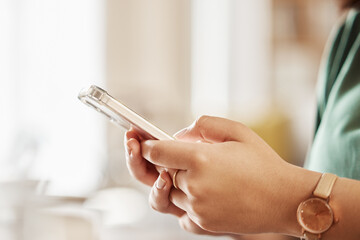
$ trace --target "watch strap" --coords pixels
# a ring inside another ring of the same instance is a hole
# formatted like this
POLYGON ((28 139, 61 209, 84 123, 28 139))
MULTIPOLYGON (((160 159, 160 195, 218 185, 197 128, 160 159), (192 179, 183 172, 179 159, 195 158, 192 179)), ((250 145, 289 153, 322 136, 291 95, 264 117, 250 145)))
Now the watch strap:
POLYGON ((329 173, 323 173, 313 193, 314 196, 326 199, 330 196, 333 186, 337 178, 337 176, 333 174, 329 173))

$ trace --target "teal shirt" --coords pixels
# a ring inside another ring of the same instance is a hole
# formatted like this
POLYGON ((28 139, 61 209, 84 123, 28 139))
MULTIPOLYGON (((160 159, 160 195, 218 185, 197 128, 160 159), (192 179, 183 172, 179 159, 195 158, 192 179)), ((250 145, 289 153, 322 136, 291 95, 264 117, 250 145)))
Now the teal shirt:
POLYGON ((360 180, 360 14, 359 10, 351 10, 343 24, 339 27, 326 57, 326 61, 321 68, 319 76, 318 110, 315 134, 312 146, 305 163, 305 168, 316 171, 333 173, 339 176, 356 179, 360 180))

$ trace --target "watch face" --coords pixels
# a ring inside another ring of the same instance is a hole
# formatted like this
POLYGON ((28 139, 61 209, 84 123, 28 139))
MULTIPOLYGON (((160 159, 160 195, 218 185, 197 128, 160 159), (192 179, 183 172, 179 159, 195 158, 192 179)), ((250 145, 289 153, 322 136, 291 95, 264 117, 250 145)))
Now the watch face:
POLYGON ((299 205, 297 212, 297 218, 300 225, 308 232, 317 234, 322 233, 329 229, 333 222, 333 213, 331 208, 326 201, 319 198, 310 198, 299 205))

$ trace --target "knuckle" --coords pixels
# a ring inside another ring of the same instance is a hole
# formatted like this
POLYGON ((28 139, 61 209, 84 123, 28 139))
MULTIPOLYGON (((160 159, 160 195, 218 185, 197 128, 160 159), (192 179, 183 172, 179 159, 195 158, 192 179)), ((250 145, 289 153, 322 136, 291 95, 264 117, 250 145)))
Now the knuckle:
POLYGON ((150 159, 159 159, 160 155, 161 155, 161 151, 160 147, 156 144, 154 144, 150 149, 149 155, 150 159))
POLYGON ((203 195, 203 192, 196 183, 192 183, 191 181, 187 184, 186 188, 188 189, 186 189, 189 195, 189 201, 196 203, 196 202, 200 200, 203 195))
POLYGON ((211 118, 211 117, 207 115, 203 115, 199 117, 196 120, 195 125, 200 129, 204 127, 206 122, 211 118))
POLYGON ((189 194, 190 195, 194 197, 196 197, 198 192, 197 191, 197 187, 193 185, 190 181, 187 186, 187 189, 186 189, 189 194))
POLYGON ((154 185, 151 189, 151 191, 149 195, 148 202, 149 200, 149 205, 154 209, 156 210, 158 207, 157 195, 156 191, 156 187, 154 185))
POLYGON ((203 218, 199 218, 198 221, 198 225, 203 229, 207 231, 209 231, 213 230, 213 226, 207 219, 203 218))
POLYGON ((208 160, 207 152, 197 149, 192 153, 192 154, 196 160, 197 161, 193 161, 193 163, 194 167, 196 167, 201 168, 205 166, 203 166, 208 160))
POLYGON ((184 222, 186 221, 180 220, 179 221, 180 227, 184 230, 191 233, 198 234, 204 234, 201 230, 201 228, 197 227, 195 224, 190 221, 184 222))
POLYGON ((166 211, 166 207, 163 206, 153 194, 151 194, 149 198, 149 204, 152 209, 159 212, 164 212, 166 211))
POLYGON ((151 204, 150 205, 150 206, 153 210, 158 211, 159 211, 157 207, 155 205, 151 204))
POLYGON ((201 201, 196 201, 196 203, 192 204, 192 210, 197 219, 197 224, 203 229, 209 231, 214 231, 216 227, 216 221, 213 221, 212 217, 208 210, 204 205, 201 201))
POLYGON ((197 151, 194 153, 195 157, 196 158, 198 162, 202 163, 206 161, 207 161, 208 157, 206 152, 198 150, 199 151, 197 151))
POLYGON ((159 212, 165 213, 168 211, 169 205, 169 200, 168 202, 167 198, 163 198, 156 188, 157 187, 153 187, 150 194, 149 199, 149 204, 151 207, 153 209, 159 212))
POLYGON ((210 190, 206 184, 201 184, 202 178, 194 175, 188 175, 185 186, 186 189, 185 189, 188 196, 188 200, 193 203, 195 204, 198 203, 203 203, 205 197, 206 200, 207 193, 206 191, 210 190))

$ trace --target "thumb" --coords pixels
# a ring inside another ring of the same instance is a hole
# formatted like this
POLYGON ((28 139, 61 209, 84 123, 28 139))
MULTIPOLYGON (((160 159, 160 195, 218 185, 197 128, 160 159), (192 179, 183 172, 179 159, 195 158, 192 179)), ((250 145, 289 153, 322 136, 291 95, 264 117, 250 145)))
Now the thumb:
POLYGON ((187 141, 197 141, 213 143, 219 142, 234 141, 244 141, 251 133, 248 128, 244 125, 238 122, 233 121, 228 119, 218 117, 206 116, 201 116, 192 124, 188 127, 181 130, 173 136, 177 139, 187 141))

